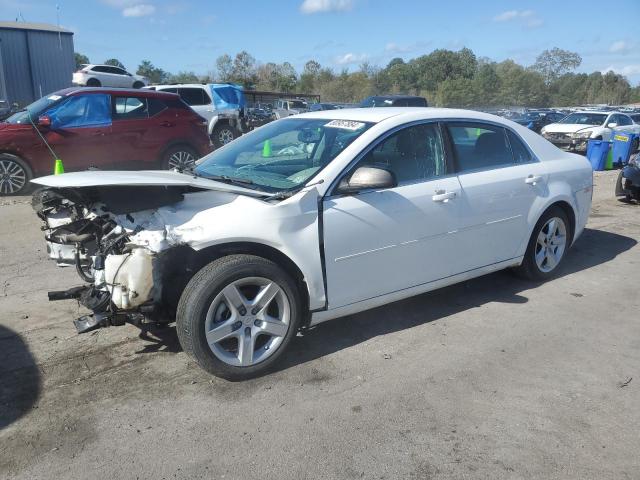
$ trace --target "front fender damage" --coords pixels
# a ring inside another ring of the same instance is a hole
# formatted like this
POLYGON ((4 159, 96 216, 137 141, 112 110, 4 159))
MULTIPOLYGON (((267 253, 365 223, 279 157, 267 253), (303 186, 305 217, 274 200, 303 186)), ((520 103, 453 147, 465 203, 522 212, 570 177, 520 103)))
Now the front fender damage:
POLYGON ((42 221, 49 257, 62 267, 74 266, 85 285, 64 291, 49 292, 49 300, 75 299, 93 312, 74 321, 79 334, 105 325, 121 325, 127 322, 142 326, 149 323, 169 322, 172 306, 166 304, 163 292, 168 277, 181 274, 176 269, 175 251, 189 247, 190 243, 204 235, 203 227, 192 221, 202 210, 233 200, 234 194, 227 192, 200 191, 182 187, 149 187, 132 190, 120 187, 44 189, 34 194, 33 206, 42 221), (126 202, 122 202, 122 194, 127 196, 126 202))

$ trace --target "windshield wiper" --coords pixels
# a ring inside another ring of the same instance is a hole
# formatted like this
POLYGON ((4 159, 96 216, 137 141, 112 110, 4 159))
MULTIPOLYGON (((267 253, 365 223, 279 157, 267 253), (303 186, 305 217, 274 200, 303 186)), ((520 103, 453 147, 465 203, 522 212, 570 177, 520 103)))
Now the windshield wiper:
POLYGON ((227 176, 228 175, 208 175, 203 177, 209 179, 225 183, 241 185, 241 186, 254 185, 253 181, 249 179, 240 178, 227 176))

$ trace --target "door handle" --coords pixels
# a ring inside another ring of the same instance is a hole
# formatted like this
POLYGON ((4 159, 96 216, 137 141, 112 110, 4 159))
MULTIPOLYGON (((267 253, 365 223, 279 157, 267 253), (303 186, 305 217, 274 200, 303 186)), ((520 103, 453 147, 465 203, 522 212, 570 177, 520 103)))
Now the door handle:
POLYGON ((456 197, 456 193, 454 192, 447 192, 444 190, 436 190, 434 196, 433 194, 432 199, 435 203, 436 202, 446 203, 447 201, 456 197))
POLYGON ((171 122, 167 121, 164 121, 160 123, 160 126, 165 127, 171 127, 175 125, 171 122))
POLYGON ((94 133, 93 131, 93 136, 103 136, 106 134, 102 131, 95 131, 94 133))
POLYGON ((542 176, 538 176, 530 175, 525 179, 525 183, 531 185, 535 186, 535 185, 543 180, 542 176))

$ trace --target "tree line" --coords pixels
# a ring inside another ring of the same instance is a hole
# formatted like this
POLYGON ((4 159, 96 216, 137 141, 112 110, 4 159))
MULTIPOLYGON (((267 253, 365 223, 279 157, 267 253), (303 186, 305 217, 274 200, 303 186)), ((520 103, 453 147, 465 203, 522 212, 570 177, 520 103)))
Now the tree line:
MULTIPOLYGON (((448 107, 491 108, 514 106, 530 107, 569 106, 592 104, 618 105, 640 101, 640 86, 632 87, 624 76, 611 72, 574 73, 583 61, 577 53, 555 48, 543 51, 532 66, 526 67, 511 60, 497 62, 485 57, 478 58, 469 47, 457 51, 439 49, 412 59, 393 58, 386 66, 382 67, 365 62, 355 71, 344 69, 338 72, 313 60, 308 60, 299 74, 290 62, 276 63, 258 63, 252 55, 243 50, 232 57, 226 54, 217 57, 214 70, 205 75, 197 75, 189 70, 172 74, 154 65, 148 60, 143 60, 135 71, 156 83, 230 82, 240 84, 249 89, 319 94, 323 101, 354 103, 369 95, 384 94, 409 94, 425 96, 431 105, 448 107)), ((76 64, 89 63, 87 56, 76 53, 76 64)), ((105 63, 125 67, 116 59, 108 59, 105 63)))

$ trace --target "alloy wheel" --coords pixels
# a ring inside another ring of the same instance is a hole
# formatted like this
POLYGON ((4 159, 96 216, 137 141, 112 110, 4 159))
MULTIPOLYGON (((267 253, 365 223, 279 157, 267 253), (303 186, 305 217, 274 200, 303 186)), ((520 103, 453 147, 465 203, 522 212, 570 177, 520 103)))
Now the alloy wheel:
POLYGON ((534 252, 536 264, 540 271, 547 273, 554 270, 563 257, 565 251, 567 238, 567 231, 565 223, 560 217, 552 217, 543 226, 538 235, 534 252))
POLYGON ((221 145, 225 145, 233 140, 234 138, 233 132, 229 129, 228 128, 224 128, 219 131, 218 135, 218 139, 221 145))
POLYGON ((208 345, 215 356, 228 365, 246 367, 260 363, 275 353, 289 331, 291 321, 291 305, 283 289, 275 282, 263 277, 247 277, 235 281, 226 286, 213 300, 207 312, 205 323, 205 333, 208 345))
POLYGON ((168 160, 167 165, 169 169, 188 170, 192 169, 194 167, 196 159, 194 155, 188 151, 184 151, 180 150, 175 152, 170 156, 168 160))
POLYGON ((15 194, 25 187, 27 179, 27 173, 21 165, 11 160, 1 159, 0 162, 0 193, 5 194, 15 194))

